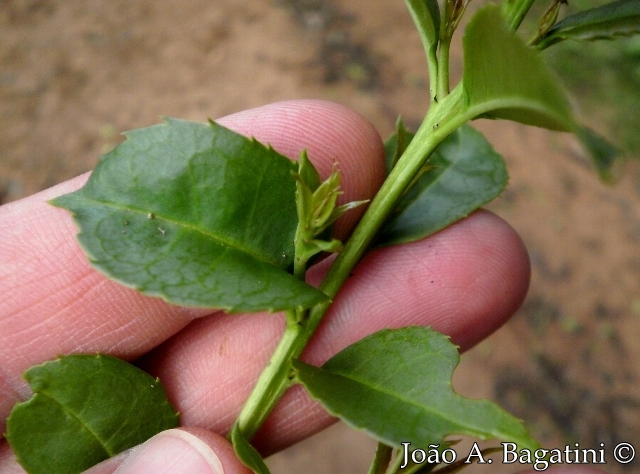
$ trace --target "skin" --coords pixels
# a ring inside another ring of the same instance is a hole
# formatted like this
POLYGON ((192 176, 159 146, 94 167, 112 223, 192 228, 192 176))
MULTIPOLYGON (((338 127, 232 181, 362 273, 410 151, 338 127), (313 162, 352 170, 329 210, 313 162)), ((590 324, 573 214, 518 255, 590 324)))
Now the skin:
MULTIPOLYGON (((144 472, 142 465, 155 459, 168 443, 180 450, 214 453, 225 473, 247 473, 224 438, 272 351, 284 326, 282 316, 265 314, 237 315, 173 306, 114 283, 90 267, 75 240, 76 229, 68 212, 47 205, 46 200, 82 187, 88 176, 83 175, 27 198, 0 207, 0 287, 4 288, 0 306, 0 418, 4 421, 14 403, 29 398, 30 392, 20 375, 29 367, 64 353, 107 353, 137 363, 163 382, 174 405, 180 411, 187 435, 169 433, 157 443, 151 442, 91 469, 95 473, 112 473, 127 457, 141 464, 117 472, 144 472)), ((518 309, 528 289, 530 269, 526 248, 514 230, 494 214, 481 211, 423 241, 374 251, 364 258, 336 298, 331 309, 302 357, 307 363, 320 364, 346 346, 382 328, 427 324, 446 334, 465 351, 500 327, 518 309)), ((373 126, 355 112, 335 104, 316 101, 293 101, 274 104, 218 119, 221 124, 270 144, 283 154, 296 159, 304 147, 323 177, 327 177, 335 160, 339 163, 344 191, 342 202, 371 198, 384 177, 383 145, 373 126)), ((293 387, 283 398, 254 440, 257 447, 266 456, 329 426, 334 421, 298 387, 293 387)), ((0 442, 0 473, 22 472, 5 442, 0 442)), ((344 216, 336 225, 335 234, 344 240, 357 220, 359 211, 344 216)), ((309 280, 318 283, 329 264, 325 260, 310 271, 309 280)), ((208 466, 188 472, 222 472, 208 466)))

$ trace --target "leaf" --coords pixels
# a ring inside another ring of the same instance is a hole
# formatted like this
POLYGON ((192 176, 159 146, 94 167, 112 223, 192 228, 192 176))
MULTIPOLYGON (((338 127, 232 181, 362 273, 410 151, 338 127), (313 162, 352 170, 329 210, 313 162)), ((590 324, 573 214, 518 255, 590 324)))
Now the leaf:
POLYGON ((238 458, 242 461, 244 465, 250 468, 255 474, 271 474, 263 459, 254 447, 249 443, 240 430, 237 423, 233 425, 230 435, 234 450, 238 458))
POLYGON ((356 428, 361 429, 387 445, 400 447, 402 442, 409 442, 416 447, 427 448, 429 444, 441 444, 446 436, 455 434, 476 436, 483 439, 497 438, 517 443, 520 448, 535 448, 539 445, 528 433, 521 422, 491 402, 484 400, 470 400, 456 394, 451 387, 452 371, 459 361, 457 349, 445 336, 425 327, 409 327, 401 329, 380 331, 346 348, 319 368, 297 361, 293 361, 297 379, 304 385, 314 399, 319 400, 326 410, 356 428))
POLYGON ((396 132, 387 139, 384 144, 386 169, 388 175, 404 152, 413 138, 415 134, 407 130, 402 120, 402 116, 399 116, 396 121, 396 132))
POLYGON ((68 474, 79 473, 108 458, 145 441, 159 432, 178 426, 178 415, 168 401, 164 389, 160 382, 134 366, 113 357, 99 355, 70 355, 30 368, 24 376, 35 393, 30 400, 15 405, 7 421, 7 439, 21 465, 31 474, 68 474))
POLYGON ((427 162, 431 167, 416 182, 404 197, 399 201, 386 224, 381 230, 377 238, 377 245, 389 245, 416 241, 432 234, 465 217, 500 194, 509 180, 504 160, 491 146, 481 133, 466 124, 450 135, 438 146, 427 162))
POLYGON ((615 163, 622 158, 622 154, 620 150, 590 129, 586 127, 579 127, 576 132, 576 135, 580 141, 583 147, 588 153, 601 179, 606 182, 613 181, 612 169, 615 163))
POLYGON ((437 101, 437 90, 438 65, 437 50, 440 33, 440 11, 437 0, 404 0, 419 34, 422 43, 426 58, 430 80, 430 93, 432 103, 437 101))
POLYGON ((277 152, 214 123, 203 124, 167 118, 165 123, 127 133, 127 140, 102 159, 83 188, 73 193, 54 199, 51 204, 71 210, 80 229, 78 240, 93 265, 112 279, 152 296, 159 296, 172 303, 237 311, 279 310, 299 306, 309 307, 328 298, 323 294, 289 274, 293 261, 293 242, 297 221, 294 173, 298 165, 277 152))
POLYGON ((439 39, 440 17, 440 12, 437 0, 404 0, 420 36, 425 52, 435 51, 439 39))
POLYGON ((612 39, 622 36, 628 36, 640 33, 640 2, 636 0, 621 0, 577 13, 566 18, 552 27, 548 33, 535 46, 541 50, 568 39, 590 41, 605 39, 612 39))
POLYGON ((321 180, 319 174, 317 170, 313 164, 309 159, 305 149, 301 154, 298 163, 298 174, 300 178, 312 192, 316 190, 321 184, 321 180))
POLYGON ((478 10, 468 25, 463 39, 464 57, 463 85, 467 98, 467 115, 471 118, 500 118, 556 130, 573 131, 574 123, 570 107, 565 95, 537 52, 526 46, 507 26, 498 6, 490 4, 478 10))
POLYGON ((514 31, 518 29, 522 21, 535 1, 536 0, 502 0, 502 13, 510 28, 510 29, 514 31))

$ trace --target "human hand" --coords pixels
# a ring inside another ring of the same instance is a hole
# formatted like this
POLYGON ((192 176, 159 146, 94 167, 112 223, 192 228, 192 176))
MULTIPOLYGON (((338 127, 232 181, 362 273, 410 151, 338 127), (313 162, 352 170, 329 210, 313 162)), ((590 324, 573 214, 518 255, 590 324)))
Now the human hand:
MULTIPOLYGON (((116 284, 91 268, 75 242, 76 228, 67 212, 48 205, 45 201, 78 188, 87 180, 85 175, 20 201, 0 207, 0 280, 3 290, 0 311, 0 408, 4 421, 14 403, 29 396, 29 388, 19 377, 27 368, 61 354, 103 352, 128 360, 140 359, 139 364, 162 381, 188 432, 171 430, 153 439, 127 459, 129 467, 158 463, 149 472, 198 472, 178 452, 195 454, 215 464, 217 458, 227 473, 247 472, 235 458, 229 445, 217 433, 226 434, 273 350, 284 325, 283 317, 268 314, 228 315, 214 311, 176 307, 116 284)), ((311 364, 321 364, 339 350, 369 334, 389 326, 428 325, 448 335, 464 350, 485 338, 513 314, 523 300, 529 281, 528 255, 516 233, 499 218, 483 210, 423 241, 377 250, 365 257, 342 289, 302 358, 311 364)), ((345 202, 373 197, 384 176, 383 146, 377 133, 360 115, 334 104, 312 101, 281 102, 220 119, 219 123, 273 145, 280 152, 295 159, 304 147, 323 177, 330 173, 334 160, 340 164, 345 202)), ((254 439, 262 454, 270 454, 318 431, 334 421, 298 387, 291 388, 254 439)), ((20 472, 5 442, 0 447, 0 472, 20 472)), ((347 215, 335 226, 337 237, 346 237, 358 218, 355 212, 347 215)), ((310 280, 317 282, 328 265, 321 263, 309 272, 310 280)), ((124 456, 95 468, 110 473, 124 456)))

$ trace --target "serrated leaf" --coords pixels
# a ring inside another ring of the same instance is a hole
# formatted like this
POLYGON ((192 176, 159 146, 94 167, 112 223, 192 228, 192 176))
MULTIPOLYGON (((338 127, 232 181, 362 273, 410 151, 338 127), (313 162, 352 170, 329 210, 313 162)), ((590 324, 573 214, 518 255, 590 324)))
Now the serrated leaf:
POLYGON ((458 350, 445 336, 425 327, 408 327, 401 329, 380 331, 346 348, 319 368, 297 361, 293 361, 297 379, 304 385, 314 399, 318 400, 330 414, 337 416, 354 427, 365 431, 387 445, 400 447, 402 442, 409 442, 415 447, 427 448, 429 444, 442 444, 445 437, 454 434, 475 436, 484 439, 496 438, 517 443, 520 448, 535 449, 538 445, 519 421, 488 400, 473 400, 461 397, 453 391, 451 384, 452 373, 459 360, 458 350))
POLYGON ((237 311, 279 310, 299 306, 308 307, 327 299, 324 294, 293 277, 289 272, 293 261, 293 242, 297 221, 294 173, 298 165, 267 147, 214 123, 203 124, 167 118, 166 123, 126 133, 127 140, 101 160, 85 186, 76 192, 54 199, 51 204, 71 210, 80 229, 78 239, 93 266, 111 278, 149 295, 161 297, 172 303, 237 311))
POLYGON ((471 118, 495 118, 506 119, 555 130, 573 131, 574 123, 570 107, 565 95, 537 52, 525 45, 507 26, 498 6, 490 4, 478 10, 468 25, 463 39, 464 61, 463 86, 467 97, 466 114, 471 118))
POLYGON ((628 36, 640 33, 640 2, 636 0, 620 0, 599 7, 577 13, 566 18, 554 25, 546 35, 535 46, 541 50, 568 39, 590 41, 605 39, 612 39, 622 36, 628 36))
POLYGON ((255 474, 270 474, 270 472, 262 457, 253 446, 249 443, 240 430, 237 424, 234 424, 231 431, 230 438, 235 452, 238 458, 242 461, 244 465, 250 468, 255 474))
POLYGON ((491 201, 503 191, 508 181, 508 176, 504 160, 492 147, 482 134, 468 125, 464 125, 449 136, 438 146, 429 159, 428 163, 430 167, 416 182, 403 198, 399 201, 387 222, 376 238, 377 245, 389 245, 410 242, 426 237, 465 217, 483 205, 491 201))
POLYGON ((15 405, 7 421, 7 439, 21 465, 31 474, 71 474, 81 472, 110 457, 145 441, 159 432, 178 426, 178 415, 168 401, 164 389, 160 382, 134 366, 118 359, 104 355, 70 355, 30 368, 24 375, 35 394, 27 401, 15 405))

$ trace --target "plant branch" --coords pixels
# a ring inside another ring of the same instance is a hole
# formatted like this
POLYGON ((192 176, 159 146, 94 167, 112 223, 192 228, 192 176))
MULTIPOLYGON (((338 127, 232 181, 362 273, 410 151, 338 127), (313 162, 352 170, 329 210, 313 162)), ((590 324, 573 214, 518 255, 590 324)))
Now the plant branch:
POLYGON ((256 385, 239 414, 237 421, 240 430, 247 440, 251 439, 265 420, 277 402, 291 384, 290 377, 290 360, 299 355, 299 337, 302 327, 297 320, 301 318, 296 310, 286 310, 287 324, 284 333, 268 364, 260 376, 256 385))
POLYGON ((404 462, 403 457, 400 451, 401 450, 396 450, 395 457, 388 470, 388 474, 397 474, 400 470, 400 466, 402 466, 403 460, 404 462))
POLYGON ((437 94, 438 99, 441 100, 449 94, 449 72, 450 64, 449 62, 451 37, 446 37, 441 39, 439 46, 439 60, 437 82, 438 89, 437 94))
POLYGON ((372 463, 369 469, 368 474, 384 474, 389 466, 393 452, 393 448, 383 443, 379 442, 376 449, 375 455, 372 461, 372 463))
MULTIPOLYGON (((462 88, 458 86, 443 102, 433 105, 409 146, 379 190, 342 251, 338 256, 320 286, 320 290, 333 299, 340 288, 372 242, 376 234, 398 201, 438 144, 467 120, 466 114, 460 112, 463 94, 462 88)), ((316 330, 330 306, 330 301, 315 306, 308 311, 292 310, 287 311, 287 328, 273 356, 241 412, 237 421, 239 428, 247 440, 251 440, 277 402, 291 384, 290 378, 291 374, 290 361, 299 357, 316 330)))

